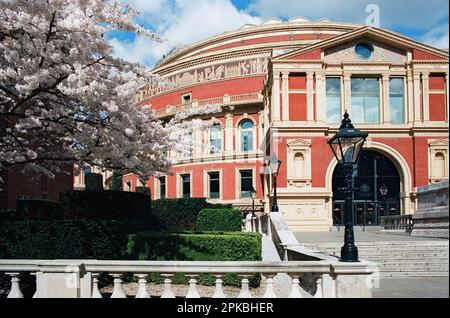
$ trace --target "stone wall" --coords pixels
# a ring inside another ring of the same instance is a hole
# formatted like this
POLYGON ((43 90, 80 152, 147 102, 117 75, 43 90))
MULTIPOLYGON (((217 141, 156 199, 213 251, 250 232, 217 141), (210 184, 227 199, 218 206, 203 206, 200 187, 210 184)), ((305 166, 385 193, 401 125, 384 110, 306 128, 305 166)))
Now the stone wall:
POLYGON ((411 236, 421 237, 444 238, 449 238, 449 181, 447 180, 442 182, 423 187, 418 188, 417 193, 417 199, 418 209, 413 216, 414 224, 412 231, 411 236))

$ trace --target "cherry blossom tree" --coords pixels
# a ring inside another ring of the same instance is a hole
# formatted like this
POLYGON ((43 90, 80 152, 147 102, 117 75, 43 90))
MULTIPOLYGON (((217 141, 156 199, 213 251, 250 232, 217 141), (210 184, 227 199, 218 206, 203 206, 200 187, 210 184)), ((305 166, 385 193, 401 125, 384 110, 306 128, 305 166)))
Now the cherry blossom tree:
POLYGON ((135 106, 134 97, 138 89, 146 84, 169 85, 142 65, 128 62, 113 55, 112 48, 105 35, 112 30, 122 30, 146 36, 156 41, 163 41, 157 34, 136 24, 132 19, 139 13, 131 7, 105 0, 0 0, 0 170, 19 164, 50 176, 59 171, 61 163, 75 163, 81 168, 87 165, 94 165, 109 169, 132 172, 143 178, 167 171, 173 163, 167 156, 170 150, 179 150, 187 145, 181 144, 179 136, 183 131, 202 127, 205 123, 200 120, 187 120, 192 116, 221 110, 215 106, 179 114, 168 122, 159 121, 150 107, 135 106))

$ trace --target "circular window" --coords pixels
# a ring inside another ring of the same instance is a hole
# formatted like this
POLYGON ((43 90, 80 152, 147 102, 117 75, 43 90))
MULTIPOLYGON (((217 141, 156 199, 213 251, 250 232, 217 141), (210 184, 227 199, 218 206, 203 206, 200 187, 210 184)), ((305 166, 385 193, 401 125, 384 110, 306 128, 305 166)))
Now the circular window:
POLYGON ((356 53, 358 57, 365 59, 369 59, 371 56, 373 52, 373 46, 367 43, 358 43, 355 47, 355 53, 356 53))

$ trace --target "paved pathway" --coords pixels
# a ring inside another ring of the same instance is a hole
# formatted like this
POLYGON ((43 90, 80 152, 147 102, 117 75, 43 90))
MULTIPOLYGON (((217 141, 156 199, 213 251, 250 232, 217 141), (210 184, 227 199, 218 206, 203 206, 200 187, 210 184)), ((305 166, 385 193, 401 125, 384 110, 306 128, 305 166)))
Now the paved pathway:
MULTIPOLYGON (((407 235, 391 234, 382 233, 375 231, 367 231, 355 230, 355 242, 361 241, 362 242, 371 242, 398 241, 428 241, 433 240, 435 241, 440 239, 425 238, 417 237, 412 237, 407 235)), ((296 237, 300 244, 305 243, 322 243, 343 242, 344 236, 343 228, 340 232, 335 231, 329 232, 294 232, 295 237, 296 237)))
POLYGON ((427 277, 425 278, 395 278, 381 279, 379 289, 374 289, 373 298, 449 298, 449 277, 427 277))

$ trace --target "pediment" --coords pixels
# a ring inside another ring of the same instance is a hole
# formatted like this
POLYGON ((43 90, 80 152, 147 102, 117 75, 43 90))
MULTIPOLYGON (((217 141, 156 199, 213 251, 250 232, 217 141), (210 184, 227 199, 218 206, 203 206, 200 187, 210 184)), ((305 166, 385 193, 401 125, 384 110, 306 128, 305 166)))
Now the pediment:
POLYGON ((448 148, 449 143, 448 139, 440 139, 436 140, 431 140, 429 141, 429 145, 430 147, 443 146, 447 146, 448 148))
POLYGON ((294 51, 277 57, 272 60, 274 62, 293 60, 318 59, 320 53, 324 52, 324 58, 333 61, 337 61, 348 60, 355 61, 356 55, 354 52, 354 45, 361 41, 366 41, 373 45, 374 49, 373 59, 368 62, 382 61, 401 62, 406 60, 406 52, 409 51, 413 52, 413 58, 417 59, 444 60, 448 60, 448 52, 441 50, 432 47, 412 40, 399 34, 372 27, 366 26, 355 30, 341 34, 294 51))
POLYGON ((293 140, 287 143, 287 145, 289 148, 300 147, 310 147, 311 145, 311 141, 303 139, 295 139, 297 140, 293 140))

